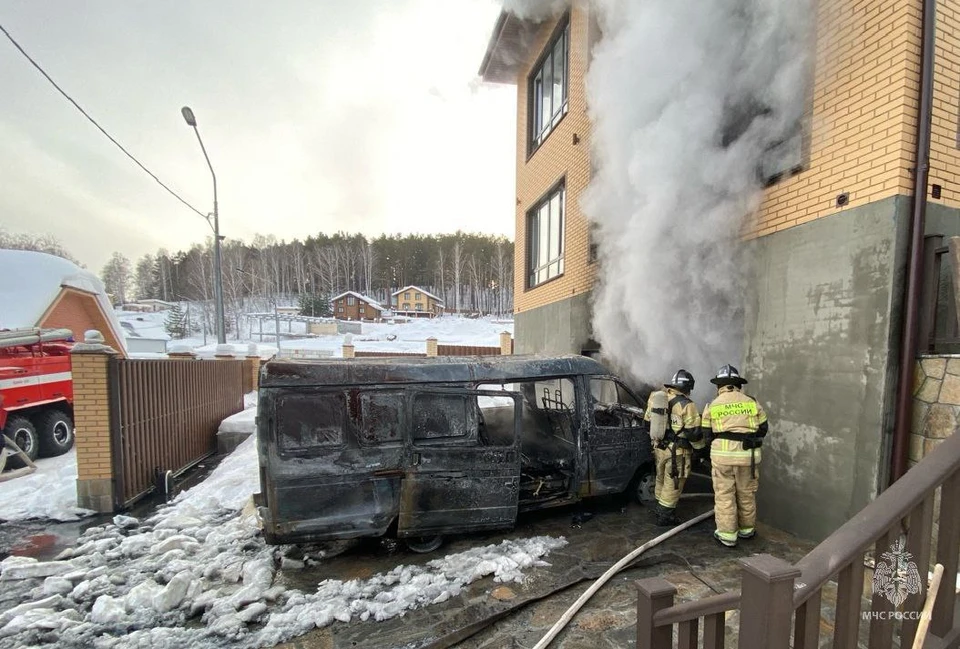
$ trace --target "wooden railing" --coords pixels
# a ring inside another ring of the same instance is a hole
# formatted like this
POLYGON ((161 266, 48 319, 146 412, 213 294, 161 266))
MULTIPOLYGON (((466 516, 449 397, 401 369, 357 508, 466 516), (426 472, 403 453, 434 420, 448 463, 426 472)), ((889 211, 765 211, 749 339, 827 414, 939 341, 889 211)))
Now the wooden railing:
POLYGON ((122 510, 152 491, 168 470, 175 476, 217 451, 216 433, 223 419, 242 410, 246 376, 252 373, 242 360, 189 361, 175 360, 132 360, 113 357, 108 366, 108 399, 111 410, 111 436, 115 507, 122 510))
POLYGON ((815 649, 821 646, 821 614, 823 589, 831 580, 837 583, 832 645, 836 649, 856 649, 863 621, 869 649, 889 649, 898 634, 900 648, 911 647, 919 622, 919 615, 927 594, 927 573, 933 562, 944 565, 944 576, 938 592, 924 649, 947 649, 960 647, 960 631, 956 619, 956 579, 960 541, 960 435, 950 436, 904 476, 795 565, 765 554, 742 559, 741 591, 675 604, 676 588, 661 577, 638 581, 637 649, 671 649, 675 627, 680 649, 719 649, 724 647, 725 617, 729 611, 739 611, 740 619, 737 646, 741 649, 815 649), (902 560, 899 577, 912 577, 901 586, 906 599, 896 608, 888 591, 875 592, 864 612, 865 555, 872 549, 878 569, 895 569, 896 560, 902 560), (933 529, 935 502, 939 491, 939 531, 935 536, 933 529))

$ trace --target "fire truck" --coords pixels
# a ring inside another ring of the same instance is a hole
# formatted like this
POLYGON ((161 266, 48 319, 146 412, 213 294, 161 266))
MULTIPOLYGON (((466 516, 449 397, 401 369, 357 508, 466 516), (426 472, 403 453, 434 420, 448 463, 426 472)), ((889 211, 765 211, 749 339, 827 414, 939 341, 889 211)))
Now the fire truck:
POLYGON ((19 329, 0 331, 0 429, 31 459, 61 455, 70 450, 74 444, 73 397, 70 351, 73 345, 72 331, 65 329, 19 329))

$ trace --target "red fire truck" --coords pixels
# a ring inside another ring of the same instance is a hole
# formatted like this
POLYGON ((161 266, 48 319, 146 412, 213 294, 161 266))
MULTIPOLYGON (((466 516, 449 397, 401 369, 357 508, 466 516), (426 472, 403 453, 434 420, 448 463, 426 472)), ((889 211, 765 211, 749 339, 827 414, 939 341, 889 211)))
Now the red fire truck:
POLYGON ((21 329, 0 331, 0 430, 13 441, 31 458, 56 456, 68 452, 74 443, 73 398, 70 350, 73 345, 72 331, 66 329, 21 329))

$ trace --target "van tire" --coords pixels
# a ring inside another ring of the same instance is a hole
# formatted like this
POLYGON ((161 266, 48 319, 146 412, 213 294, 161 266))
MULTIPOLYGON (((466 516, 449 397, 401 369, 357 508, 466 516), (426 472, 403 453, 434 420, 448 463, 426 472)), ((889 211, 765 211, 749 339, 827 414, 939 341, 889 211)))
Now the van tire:
POLYGON ((429 553, 434 551, 442 545, 443 541, 443 537, 439 535, 434 536, 418 537, 412 537, 404 539, 405 543, 410 550, 416 553, 429 553))
MULTIPOLYGON (((8 418, 3 434, 12 439, 23 452, 32 460, 37 460, 40 448, 39 438, 36 429, 29 419, 21 416, 8 418)), ((6 464, 11 468, 22 468, 26 465, 19 455, 10 455, 6 464)))
POLYGON ((635 498, 641 505, 650 505, 656 502, 655 493, 656 474, 652 465, 647 465, 639 469, 632 485, 632 491, 635 498))
POLYGON ((37 418, 40 453, 41 457, 56 457, 66 453, 74 446, 74 424, 71 418, 61 410, 52 410, 43 414, 37 418))

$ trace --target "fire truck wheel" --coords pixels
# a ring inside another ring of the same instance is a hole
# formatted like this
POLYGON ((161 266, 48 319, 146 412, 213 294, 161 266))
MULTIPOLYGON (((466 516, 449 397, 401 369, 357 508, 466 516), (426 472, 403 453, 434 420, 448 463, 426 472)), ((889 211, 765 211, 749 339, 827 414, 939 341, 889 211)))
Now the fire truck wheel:
POLYGON ((74 442, 74 425, 70 417, 64 412, 57 410, 52 410, 38 417, 38 432, 40 456, 45 457, 52 457, 61 455, 72 449, 74 442))
MULTIPOLYGON (((27 419, 23 417, 17 416, 8 419, 7 423, 3 431, 5 435, 14 441, 17 445, 31 460, 35 460, 38 456, 39 450, 39 439, 34 425, 27 419)), ((20 468, 26 465, 18 455, 8 457, 8 465, 12 468, 20 468)))

